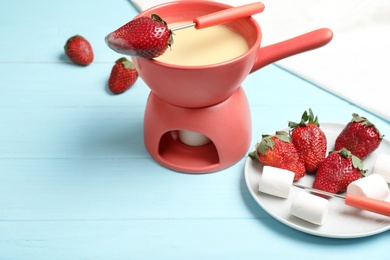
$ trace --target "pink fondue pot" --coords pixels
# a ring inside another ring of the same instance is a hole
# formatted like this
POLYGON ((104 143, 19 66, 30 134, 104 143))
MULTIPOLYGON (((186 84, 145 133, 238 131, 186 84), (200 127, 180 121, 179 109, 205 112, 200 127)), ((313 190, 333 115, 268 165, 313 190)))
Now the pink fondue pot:
MULTIPOLYGON (((183 66, 170 64, 154 60, 132 57, 140 76, 151 90, 145 109, 144 136, 145 145, 152 158, 160 164, 175 171, 190 173, 207 173, 222 170, 234 164, 240 160, 247 154, 251 141, 251 122, 249 106, 243 89, 241 85, 248 74, 281 59, 326 45, 332 38, 333 34, 331 30, 325 28, 316 30, 282 42, 261 48, 262 32, 257 22, 253 18, 249 17, 229 22, 223 25, 244 37, 249 47, 248 51, 242 55, 230 60, 215 64, 200 66, 183 66), (202 142, 193 144, 186 141, 189 134, 189 139, 203 137, 202 142)), ((169 24, 190 23, 197 17, 232 7, 218 2, 188 0, 165 3, 151 8, 142 12, 138 16, 149 16, 153 13, 157 14, 169 24)))

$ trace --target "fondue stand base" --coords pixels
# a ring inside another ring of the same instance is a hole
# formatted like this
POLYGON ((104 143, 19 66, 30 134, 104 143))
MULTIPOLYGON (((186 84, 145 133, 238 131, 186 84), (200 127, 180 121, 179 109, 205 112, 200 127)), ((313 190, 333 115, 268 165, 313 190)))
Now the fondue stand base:
POLYGON ((175 106, 168 103, 152 92, 150 94, 146 105, 144 123, 144 140, 146 148, 152 158, 160 164, 175 171, 189 173, 209 173, 219 171, 229 167, 241 160, 247 153, 251 142, 252 130, 250 111, 246 96, 241 86, 229 98, 217 104, 211 106, 199 108, 187 108, 175 106), (212 142, 201 146, 190 146, 180 141, 178 133, 181 130, 187 130, 200 133, 208 137, 212 142))

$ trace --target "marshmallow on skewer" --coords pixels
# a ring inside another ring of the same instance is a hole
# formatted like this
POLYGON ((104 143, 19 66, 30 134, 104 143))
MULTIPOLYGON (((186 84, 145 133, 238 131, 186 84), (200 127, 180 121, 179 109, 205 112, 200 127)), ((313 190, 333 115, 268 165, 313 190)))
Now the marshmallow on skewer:
POLYGON ((361 178, 349 184, 347 188, 347 193, 359 195, 364 196, 375 199, 381 200, 385 200, 389 196, 390 192, 388 185, 384 177, 378 173, 374 173, 366 177, 361 178))
POLYGON ((387 183, 390 183, 390 154, 383 154, 383 153, 379 155, 376 160, 373 169, 373 173, 377 173, 383 176, 387 183))
POLYGON ((275 196, 283 198, 288 198, 290 192, 294 177, 294 172, 287 170, 269 166, 264 166, 259 184, 259 191, 265 193, 275 196))
POLYGON ((290 213, 295 216, 304 220, 312 223, 318 225, 324 224, 329 210, 329 202, 327 199, 308 193, 304 191, 299 191, 292 204, 290 213))

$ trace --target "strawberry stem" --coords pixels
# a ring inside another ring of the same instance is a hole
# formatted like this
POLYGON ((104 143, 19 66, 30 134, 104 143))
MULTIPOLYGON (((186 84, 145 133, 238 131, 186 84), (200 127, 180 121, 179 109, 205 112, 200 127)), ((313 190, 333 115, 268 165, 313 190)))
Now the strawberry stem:
POLYGON ((293 129, 299 126, 303 126, 301 127, 307 126, 307 124, 313 124, 319 127, 318 117, 316 116, 314 116, 314 114, 311 108, 309 108, 309 113, 308 111, 304 111, 304 112, 302 115, 300 123, 293 122, 289 121, 288 124, 289 127, 293 129))

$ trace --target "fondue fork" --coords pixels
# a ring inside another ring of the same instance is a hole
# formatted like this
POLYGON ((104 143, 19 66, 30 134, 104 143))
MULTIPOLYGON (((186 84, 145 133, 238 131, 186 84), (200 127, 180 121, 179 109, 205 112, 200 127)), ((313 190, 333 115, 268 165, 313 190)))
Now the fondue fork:
POLYGON ((373 212, 386 216, 390 216, 390 203, 388 202, 374 199, 359 195, 348 193, 344 196, 328 192, 313 188, 308 187, 297 183, 293 183, 293 185, 299 188, 316 193, 329 196, 334 197, 340 198, 345 200, 345 204, 353 207, 373 212))
POLYGON ((216 12, 201 16, 194 19, 192 23, 177 26, 169 29, 172 31, 183 29, 190 27, 195 27, 195 29, 201 29, 225 23, 242 18, 250 17, 255 14, 261 13, 264 9, 264 4, 260 2, 254 3, 226 9, 216 12))

